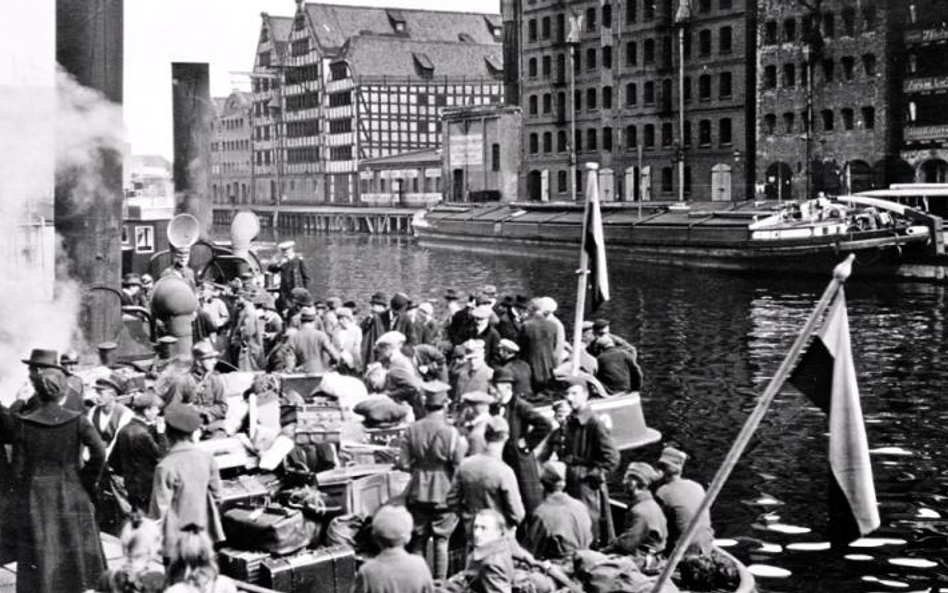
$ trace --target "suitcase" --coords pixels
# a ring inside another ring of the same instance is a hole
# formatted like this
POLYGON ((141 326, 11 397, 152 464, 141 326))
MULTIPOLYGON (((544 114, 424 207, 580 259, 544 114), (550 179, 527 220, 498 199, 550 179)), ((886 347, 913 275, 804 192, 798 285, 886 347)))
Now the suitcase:
POLYGON ((271 558, 263 560, 261 567, 261 586, 287 593, 307 591, 318 591, 322 593, 349 593, 355 580, 356 568, 354 550, 346 546, 335 546, 305 552, 292 556, 280 558, 271 558))
POLYGON ((222 481, 220 512, 222 512, 239 505, 264 505, 271 498, 273 493, 267 484, 271 482, 267 476, 244 476, 222 481))
POLYGON ((220 572, 226 576, 252 584, 260 584, 262 562, 266 559, 270 558, 270 554, 264 551, 253 551, 239 550, 232 548, 223 548, 219 551, 218 560, 220 572))
POLYGON ((315 403, 296 406, 284 406, 281 410, 281 425, 295 424, 294 439, 298 445, 306 445, 326 442, 339 443, 341 439, 341 433, 345 418, 341 408, 336 401, 319 400, 315 403))
POLYGON ((263 550, 276 555, 290 554, 309 545, 317 531, 316 523, 305 519, 300 511, 276 506, 267 506, 258 508, 238 507, 228 510, 223 516, 223 525, 228 545, 241 549, 252 549, 263 550))
POLYGON ((391 465, 375 465, 373 466, 356 466, 341 468, 318 474, 317 481, 320 491, 326 494, 327 502, 342 508, 344 512, 364 516, 372 516, 378 508, 403 492, 407 486, 411 475, 401 471, 391 469, 391 465), (363 467, 367 471, 359 471, 363 467))

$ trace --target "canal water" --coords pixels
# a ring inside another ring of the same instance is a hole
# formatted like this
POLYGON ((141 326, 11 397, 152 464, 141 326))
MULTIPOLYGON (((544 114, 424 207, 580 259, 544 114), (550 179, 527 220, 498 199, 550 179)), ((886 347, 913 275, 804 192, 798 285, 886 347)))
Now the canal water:
MULTIPOLYGON (((757 579, 762 590, 775 592, 928 591, 948 584, 948 404, 945 400, 948 377, 946 288, 934 285, 861 283, 858 262, 846 291, 854 351, 883 525, 873 538, 842 552, 826 550, 824 493, 827 485, 826 420, 805 398, 788 387, 780 394, 711 513, 718 538, 733 539, 731 550, 744 561, 784 575, 757 579)), ((643 398, 647 422, 691 455, 685 474, 707 485, 764 386, 773 373, 824 287, 825 282, 738 277, 723 273, 638 265, 610 260, 613 298, 600 313, 611 320, 613 330, 638 346, 645 375, 643 398)), ((464 293, 487 284, 496 284, 501 294, 550 295, 560 303, 560 318, 571 325, 575 285, 575 263, 521 254, 514 247, 506 254, 492 256, 418 247, 409 237, 294 236, 311 269, 315 295, 353 298, 364 304, 372 293, 402 290, 415 299, 433 299, 439 308, 444 288, 453 287, 464 293)), ((658 449, 646 452, 653 462, 658 449)))

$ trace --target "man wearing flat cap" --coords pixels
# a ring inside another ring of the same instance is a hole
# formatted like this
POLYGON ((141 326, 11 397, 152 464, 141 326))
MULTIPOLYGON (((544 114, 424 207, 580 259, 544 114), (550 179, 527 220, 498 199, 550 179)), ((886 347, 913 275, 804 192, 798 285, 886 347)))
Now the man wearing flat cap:
POLYGON ((122 479, 129 503, 134 510, 148 512, 155 469, 168 447, 165 431, 164 420, 159 415, 164 402, 150 390, 133 396, 131 404, 135 416, 118 433, 115 444, 109 458, 109 464, 114 474, 122 479))
POLYGON ((218 466, 212 454, 197 447, 194 442, 197 432, 202 426, 202 417, 192 406, 180 404, 170 404, 164 411, 169 450, 155 469, 149 512, 150 517, 162 523, 163 539, 163 555, 166 561, 172 557, 182 527, 192 523, 205 529, 215 543, 224 537, 218 508, 221 501, 221 482, 218 466))
POLYGON ((463 394, 476 391, 488 393, 493 370, 486 364, 484 342, 472 339, 463 343, 463 356, 450 372, 451 380, 455 397, 459 397, 463 394))
POLYGON ((124 386, 119 378, 114 375, 109 378, 101 378, 96 380, 95 389, 97 396, 97 403, 88 414, 88 418, 100 437, 106 445, 107 451, 111 451, 118 433, 133 417, 132 411, 117 399, 125 394, 124 386))
POLYGON ((532 387, 532 376, 530 367, 519 355, 521 349, 515 341, 504 338, 498 343, 497 352, 497 363, 493 366, 495 374, 502 369, 513 377, 513 390, 515 394, 527 400, 531 400, 534 394, 532 387))
POLYGON ((295 241, 284 241, 278 245, 281 255, 278 262, 269 266, 268 271, 278 273, 280 278, 279 292, 281 301, 278 305, 281 309, 289 306, 292 291, 297 288, 309 288, 310 276, 304 259, 295 252, 295 241))
POLYGON ((192 349, 192 366, 190 376, 194 386, 193 400, 190 402, 198 412, 206 435, 212 437, 219 437, 224 435, 224 421, 227 415, 228 405, 226 400, 225 383, 216 369, 219 354, 210 342, 203 341, 195 344, 192 349))
POLYGON ((566 492, 585 504, 590 514, 595 542, 602 546, 611 541, 615 535, 611 512, 609 505, 608 479, 620 463, 620 456, 609 430, 595 414, 588 403, 589 393, 586 380, 579 376, 570 376, 568 380, 569 386, 565 395, 572 411, 564 427, 563 442, 557 457, 567 465, 566 492))
MULTIPOLYGON (((656 492, 655 498, 664 511, 668 521, 668 536, 667 549, 673 551, 680 537, 696 515, 699 507, 705 496, 705 489, 696 482, 681 476, 684 465, 688 455, 673 447, 665 447, 656 465, 662 475, 662 483, 656 492)), ((705 511, 700 518, 699 527, 688 549, 688 554, 707 554, 711 551, 714 536, 709 512, 705 511)))
POLYGON ((431 593, 434 589, 431 573, 421 555, 406 553, 405 546, 411 537, 413 525, 412 517, 403 506, 384 505, 376 513, 372 520, 372 535, 380 549, 380 553, 363 564, 359 569, 351 593, 431 593))
POLYGON ((161 278, 172 276, 182 279, 187 282, 192 291, 196 291, 196 279, 194 270, 189 265, 191 253, 189 247, 178 248, 176 247, 172 249, 172 263, 160 273, 161 278))
POLYGON ((536 509, 528 521, 523 542, 524 548, 540 560, 556 560, 569 557, 578 550, 589 549, 592 542, 592 529, 589 514, 584 505, 564 492, 566 476, 566 466, 560 461, 547 461, 540 470, 540 478, 545 494, 544 500, 536 509))
POLYGON ((447 497, 456 470, 466 454, 467 445, 456 428, 447 421, 444 410, 448 402, 448 385, 439 381, 432 381, 421 384, 426 414, 408 427, 402 442, 398 466, 412 474, 406 490, 406 504, 414 519, 414 538, 412 542, 412 551, 423 555, 429 538, 433 539, 433 564, 431 568, 435 578, 443 579, 447 577, 448 541, 457 524, 457 516, 447 505, 447 497))
POLYGON ((478 512, 484 509, 491 509, 498 512, 504 519, 508 529, 513 529, 523 521, 525 513, 516 479, 512 469, 502 461, 503 447, 509 436, 509 427, 503 418, 495 416, 487 422, 485 433, 487 448, 485 452, 473 454, 462 461, 455 475, 448 497, 448 505, 460 515, 464 526, 465 537, 470 537, 474 519, 478 512))
POLYGON ((651 484, 658 479, 659 474, 650 464, 643 462, 630 462, 624 476, 624 484, 629 497, 629 510, 627 515, 625 531, 600 551, 604 553, 615 553, 634 557, 639 568, 647 574, 652 573, 658 568, 660 555, 665 551, 668 532, 666 518, 662 510, 653 497, 650 488, 651 484))

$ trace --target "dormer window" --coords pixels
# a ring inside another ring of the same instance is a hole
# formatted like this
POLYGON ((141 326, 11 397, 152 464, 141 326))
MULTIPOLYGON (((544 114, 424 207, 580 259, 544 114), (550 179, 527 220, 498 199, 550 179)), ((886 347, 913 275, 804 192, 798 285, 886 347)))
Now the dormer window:
POLYGON ((348 67, 346 62, 341 61, 330 64, 330 72, 331 80, 340 80, 348 78, 348 67))
POLYGON ((485 15, 484 20, 489 32, 495 41, 501 41, 503 32, 501 23, 497 18, 490 15, 485 15))
POLYGON ((392 9, 388 9, 386 12, 393 30, 397 33, 403 33, 407 31, 406 20, 403 14, 400 10, 392 9))
POLYGON ((305 29, 305 18, 303 14, 299 13, 294 19, 293 26, 293 30, 298 31, 305 29))
POLYGON ((460 33, 458 36, 459 41, 463 43, 474 43, 474 40, 469 34, 465 33, 460 33))
POLYGON ((268 28, 264 27, 261 29, 260 36, 260 40, 259 38, 260 43, 266 43, 269 39, 269 33, 268 28))
POLYGON ((434 66, 430 59, 426 54, 418 52, 413 52, 413 57, 416 69, 421 77, 430 77, 434 75, 434 66))
POLYGON ((485 61, 487 65, 488 69, 493 76, 500 76, 503 72, 503 65, 502 61, 493 55, 485 56, 485 61))

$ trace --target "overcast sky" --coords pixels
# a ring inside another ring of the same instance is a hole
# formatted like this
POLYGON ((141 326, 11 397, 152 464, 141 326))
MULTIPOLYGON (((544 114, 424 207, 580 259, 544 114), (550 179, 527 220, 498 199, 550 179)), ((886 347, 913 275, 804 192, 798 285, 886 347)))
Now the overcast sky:
MULTIPOLYGON (((209 62, 212 96, 224 96, 234 88, 248 89, 247 76, 232 73, 251 71, 260 25, 260 12, 267 12, 273 15, 292 16, 295 10, 295 0, 125 0, 125 115, 133 154, 157 153, 172 158, 172 144, 170 63, 176 61, 209 62)), ((368 5, 500 13, 499 0, 334 0, 335 4, 368 5)))

